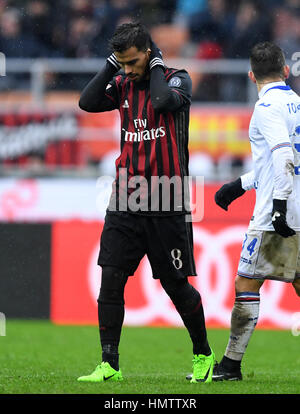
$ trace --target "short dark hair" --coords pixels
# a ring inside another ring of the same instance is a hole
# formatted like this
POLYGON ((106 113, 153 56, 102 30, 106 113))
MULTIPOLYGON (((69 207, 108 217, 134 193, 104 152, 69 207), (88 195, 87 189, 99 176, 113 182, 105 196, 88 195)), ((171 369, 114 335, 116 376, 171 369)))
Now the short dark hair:
POLYGON ((110 48, 114 51, 119 52, 123 52, 131 47, 136 47, 140 51, 146 51, 150 46, 151 37, 146 27, 140 23, 124 23, 117 28, 109 43, 110 48))
POLYGON ((283 52, 281 48, 275 44, 271 42, 260 42, 251 49, 250 60, 252 70, 256 79, 259 81, 269 78, 278 76, 284 78, 283 70, 285 65, 285 57, 283 52))

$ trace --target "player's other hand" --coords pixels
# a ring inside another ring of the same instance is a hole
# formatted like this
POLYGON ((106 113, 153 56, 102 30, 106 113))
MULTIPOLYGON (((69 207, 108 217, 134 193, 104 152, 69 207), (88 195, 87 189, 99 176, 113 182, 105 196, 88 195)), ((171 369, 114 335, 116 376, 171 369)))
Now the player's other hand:
POLYGON ((227 211, 228 210, 228 206, 237 198, 241 196, 245 193, 245 191, 242 187, 241 178, 238 178, 238 179, 229 183, 225 184, 216 192, 215 196, 215 200, 216 204, 220 206, 222 208, 227 211))
POLYGON ((149 58, 149 62, 150 70, 155 66, 160 66, 164 67, 164 65, 162 53, 161 51, 156 44, 156 43, 151 40, 150 49, 151 47, 151 52, 149 58))
POLYGON ((294 230, 289 227, 286 221, 287 204, 287 200, 283 200, 273 199, 273 200, 272 223, 276 233, 280 235, 285 238, 295 235, 296 233, 294 230))

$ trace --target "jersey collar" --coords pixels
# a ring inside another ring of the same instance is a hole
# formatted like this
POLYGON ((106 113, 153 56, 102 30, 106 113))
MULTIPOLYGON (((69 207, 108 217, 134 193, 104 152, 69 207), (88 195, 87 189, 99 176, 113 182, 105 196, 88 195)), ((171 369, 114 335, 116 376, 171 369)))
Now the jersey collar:
POLYGON ((289 90, 291 89, 290 86, 286 85, 287 84, 283 81, 279 81, 275 82, 271 82, 267 84, 260 90, 259 94, 259 98, 260 98, 266 94, 270 89, 274 89, 289 90))

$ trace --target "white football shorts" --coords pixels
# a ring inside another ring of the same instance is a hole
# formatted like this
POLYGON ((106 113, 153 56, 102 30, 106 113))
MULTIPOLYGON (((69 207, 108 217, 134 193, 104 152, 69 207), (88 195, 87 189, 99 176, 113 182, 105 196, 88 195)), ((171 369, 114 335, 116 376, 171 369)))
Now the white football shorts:
POLYGON ((300 278, 300 232, 296 232, 296 235, 285 238, 273 231, 263 231, 248 229, 244 239, 237 274, 242 277, 251 278, 262 280, 268 279, 286 282, 293 282, 296 278, 300 278))

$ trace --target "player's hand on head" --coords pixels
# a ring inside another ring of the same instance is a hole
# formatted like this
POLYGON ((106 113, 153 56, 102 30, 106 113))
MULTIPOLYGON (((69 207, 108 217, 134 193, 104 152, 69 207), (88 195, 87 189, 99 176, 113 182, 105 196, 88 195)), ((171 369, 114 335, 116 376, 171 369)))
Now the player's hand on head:
POLYGON ((107 62, 116 70, 114 71, 119 71, 121 68, 121 66, 117 60, 116 56, 113 52, 107 59, 107 62))
POLYGON ((228 206, 237 198, 241 196, 245 193, 245 191, 242 187, 241 180, 241 178, 238 178, 238 179, 232 182, 225 184, 216 192, 215 196, 215 200, 216 204, 220 206, 222 208, 227 211, 228 210, 228 206))
POLYGON ((150 47, 151 51, 149 59, 149 62, 150 70, 155 66, 160 66, 164 67, 165 66, 163 60, 162 52, 161 51, 153 40, 151 39, 150 47))
POLYGON ((285 238, 295 235, 296 233, 293 229, 289 227, 286 220, 287 204, 287 200, 282 200, 274 199, 273 201, 272 222, 275 232, 285 238))

